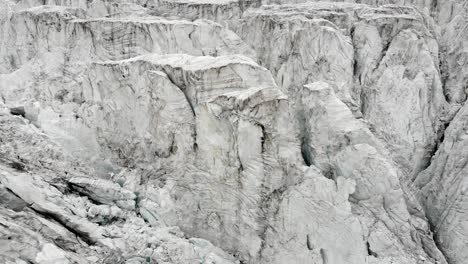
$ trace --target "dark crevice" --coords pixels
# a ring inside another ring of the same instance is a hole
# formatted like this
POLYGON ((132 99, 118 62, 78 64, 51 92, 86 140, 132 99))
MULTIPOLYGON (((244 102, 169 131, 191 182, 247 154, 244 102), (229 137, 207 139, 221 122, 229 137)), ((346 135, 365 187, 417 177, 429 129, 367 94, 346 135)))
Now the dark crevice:
POLYGON ((306 141, 307 140, 302 139, 301 142, 301 151, 302 157, 304 161, 307 166, 311 166, 313 164, 312 161, 311 149, 310 148, 306 141))
POLYGON ((299 127, 299 133, 300 131, 299 137, 301 153, 302 158, 304 162, 307 166, 309 166, 313 165, 313 161, 312 150, 310 146, 308 136, 310 133, 309 128, 308 130, 306 126, 307 122, 306 115, 304 111, 304 108, 303 108, 297 112, 297 116, 299 127))
POLYGON ((356 50, 354 43, 355 26, 353 25, 350 31, 350 36, 353 46, 353 72, 354 80, 359 80, 359 81, 362 86, 362 83, 360 78, 361 76, 359 75, 358 77, 359 69, 359 64, 357 59, 355 58, 357 57, 356 50))
POLYGON ((188 35, 188 37, 192 42, 193 40, 192 39, 192 35, 195 31, 195 27, 188 35))
POLYGON ((450 94, 447 90, 447 83, 449 75, 448 72, 448 67, 446 59, 446 49, 445 47, 441 47, 439 43, 440 50, 441 49, 439 53, 439 66, 438 64, 440 78, 443 94, 447 102, 452 103, 452 100, 450 94))
POLYGON ((140 203, 144 198, 140 193, 139 191, 136 191, 134 192, 135 196, 135 209, 138 213, 139 215, 140 209, 140 203))
POLYGON ((366 242, 367 250, 369 256, 373 256, 377 258, 378 256, 379 255, 371 250, 369 242, 366 242))
POLYGON ((178 148, 175 142, 175 138, 174 134, 172 134, 172 138, 171 145, 169 149, 170 154, 173 155, 177 153, 178 148))
POLYGON ((19 171, 25 171, 26 169, 26 168, 25 164, 21 163, 22 162, 13 161, 9 163, 9 165, 10 167, 19 171))
POLYGON ((20 107, 14 107, 10 108, 10 113, 13 115, 20 116, 24 118, 25 118, 26 114, 25 110, 23 106, 18 106, 20 107))
MULTIPOLYGON (((372 74, 374 74, 380 67, 386 57, 388 51, 392 42, 393 42, 393 38, 399 35, 404 29, 402 29, 391 37, 388 41, 389 42, 385 43, 382 49, 380 58, 379 59, 377 64, 374 69, 371 70, 372 74)), ((378 33, 381 37, 383 35, 382 31, 378 33)), ((385 30, 384 28, 383 30, 385 30)))
POLYGON ((173 79, 170 74, 166 73, 166 75, 169 81, 175 86, 184 94, 185 98, 189 105, 193 114, 193 116, 197 116, 196 115, 195 111, 194 106, 187 93, 185 88, 179 86, 173 79))
POLYGON ((436 227, 432 222, 426 215, 427 222, 429 226, 429 228, 431 232, 431 236, 433 241, 435 245, 447 262, 448 262, 448 259, 445 253, 442 249, 443 248, 438 238, 436 231, 437 228, 436 227))
POLYGON ((193 144, 192 149, 194 152, 197 152, 199 147, 197 142, 197 138, 198 136, 196 126, 193 129, 192 136, 193 140, 193 144))
POLYGON ((307 249, 309 250, 313 250, 314 248, 311 241, 310 240, 310 236, 308 233, 306 236, 306 241, 307 249))
POLYGON ((72 233, 77 237, 81 238, 83 241, 90 245, 94 245, 96 243, 88 236, 90 235, 85 232, 81 232, 83 231, 76 230, 68 226, 66 221, 62 220, 60 216, 54 214, 49 212, 45 212, 37 210, 30 206, 29 208, 33 209, 32 210, 46 219, 52 220, 55 222, 59 223, 65 228, 72 233))
POLYGON ((359 70, 358 64, 359 66, 358 62, 354 56, 353 65, 353 75, 355 79, 355 80, 359 80, 359 83, 362 85, 361 75, 359 73, 358 68, 359 70))
MULTIPOLYGON (((427 160, 423 167, 422 166, 421 171, 423 171, 427 169, 432 163, 432 161, 434 157, 437 153, 439 149, 442 145, 445 139, 445 135, 446 131, 450 125, 452 120, 445 122, 441 127, 438 134, 437 139, 433 147, 428 154, 427 160)), ((413 182, 417 179, 418 173, 417 173, 413 176, 412 180, 413 182)))
POLYGON ((86 189, 81 186, 77 185, 70 182, 67 182, 67 185, 69 193, 74 193, 80 196, 85 196, 96 205, 102 205, 104 204, 94 199, 87 193, 90 191, 84 190, 86 189))
POLYGON ((265 143, 267 135, 266 134, 265 128, 262 124, 258 124, 261 129, 262 134, 261 139, 261 152, 262 154, 265 153, 265 143))
POLYGON ((29 260, 28 259, 23 257, 19 257, 19 260, 21 260, 28 264, 35 264, 29 260))
MULTIPOLYGON (((430 10, 431 17, 433 17, 435 21, 437 17, 435 13, 438 8, 439 5, 439 1, 435 0, 433 0, 431 5, 430 10)), ((437 21, 436 21, 437 23, 439 22, 437 21)))

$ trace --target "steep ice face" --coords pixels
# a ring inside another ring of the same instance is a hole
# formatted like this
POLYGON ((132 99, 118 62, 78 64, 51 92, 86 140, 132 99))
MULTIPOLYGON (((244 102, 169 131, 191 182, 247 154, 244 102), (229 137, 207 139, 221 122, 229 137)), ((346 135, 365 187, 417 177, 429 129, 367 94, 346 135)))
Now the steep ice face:
POLYGON ((246 1, 168 0, 68 1, 0 0, 0 241, 0 261, 7 263, 308 263, 332 264, 351 263, 464 263, 468 234, 464 223, 466 206, 463 200, 467 152, 464 147, 466 84, 465 54, 466 6, 463 1, 338 1, 284 0, 246 1))

